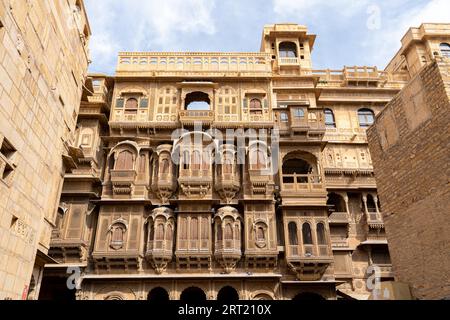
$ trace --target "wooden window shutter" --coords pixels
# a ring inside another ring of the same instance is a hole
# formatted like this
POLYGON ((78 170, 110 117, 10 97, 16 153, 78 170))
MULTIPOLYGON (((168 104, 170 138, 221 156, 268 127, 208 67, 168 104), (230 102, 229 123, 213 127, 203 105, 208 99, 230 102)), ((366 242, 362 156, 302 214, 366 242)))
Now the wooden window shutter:
POLYGON ((82 222, 82 210, 78 205, 77 207, 73 207, 73 208, 70 212, 70 218, 68 227, 67 232, 67 238, 70 239, 79 239, 81 238, 82 222))

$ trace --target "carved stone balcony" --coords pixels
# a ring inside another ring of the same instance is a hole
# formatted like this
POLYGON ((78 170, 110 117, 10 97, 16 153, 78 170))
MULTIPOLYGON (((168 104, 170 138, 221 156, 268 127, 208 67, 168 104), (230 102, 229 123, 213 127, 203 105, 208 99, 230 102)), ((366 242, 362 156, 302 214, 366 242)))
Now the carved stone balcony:
POLYGON ((161 200, 163 204, 166 204, 176 190, 177 188, 177 183, 175 177, 171 174, 161 174, 161 172, 158 176, 157 180, 153 187, 153 190, 161 200))
POLYGON ((295 57, 281 57, 277 60, 279 60, 279 65, 282 66, 298 66, 299 64, 299 58, 295 57))
POLYGON ((168 263, 172 262, 173 256, 173 242, 169 240, 155 240, 153 241, 149 241, 147 245, 147 250, 145 254, 145 258, 154 266, 158 274, 162 273, 166 268, 168 263))
POLYGON ((375 85, 380 81, 384 80, 386 76, 386 72, 379 72, 376 67, 360 67, 354 66, 356 67, 344 67, 344 82, 348 84, 364 82, 365 83, 372 83, 375 85))
POLYGON ((258 170, 250 169, 248 170, 249 174, 249 178, 251 187, 251 191, 253 195, 262 195, 266 196, 269 192, 270 193, 274 183, 273 178, 273 176, 269 171, 265 170, 258 170))
POLYGON ((241 240, 218 240, 215 244, 215 250, 214 255, 216 260, 219 262, 226 272, 231 272, 242 257, 241 244, 241 240))
POLYGON ((346 212, 332 212, 329 217, 329 222, 330 224, 339 225, 346 225, 350 223, 350 217, 348 213, 346 212))
POLYGON ((177 249, 175 253, 177 265, 178 270, 200 270, 211 267, 212 255, 210 244, 210 240, 179 240, 177 245, 177 249))
POLYGON ((194 123, 200 123, 203 125, 211 125, 214 121, 215 115, 214 111, 206 110, 183 110, 179 112, 180 120, 183 125, 192 126, 196 124, 194 123))
POLYGON ((111 180, 113 187, 113 192, 116 194, 130 194, 132 193, 137 174, 135 170, 111 170, 111 180))
POLYGON ((140 268, 142 261, 142 257, 139 252, 132 250, 134 251, 122 252, 101 252, 93 251, 92 256, 95 268, 98 271, 104 271, 109 272, 112 270, 119 270, 117 269, 126 270, 136 270, 140 268))
POLYGON ((394 276, 393 268, 392 264, 380 264, 376 263, 378 264, 373 264, 372 266, 376 267, 379 272, 380 272, 379 276, 382 278, 393 278, 394 276))
POLYGON ((204 198, 210 191, 212 186, 213 180, 211 170, 208 169, 204 170, 186 170, 182 169, 184 170, 180 170, 180 175, 178 179, 179 184, 181 189, 185 196, 189 198, 204 198))
POLYGON ((372 229, 384 229, 384 222, 382 216, 382 214, 378 212, 367 212, 366 214, 368 227, 369 226, 372 229))
POLYGON ((69 240, 61 238, 61 231, 55 229, 52 232, 52 236, 50 244, 49 256, 61 263, 66 263, 83 262, 87 261, 88 253, 88 243, 80 239, 69 240))
POLYGON ((323 275, 330 264, 334 261, 331 252, 329 245, 288 245, 286 256, 287 263, 291 270, 296 273, 299 280, 308 281, 315 281, 320 280, 323 275))
POLYGON ((268 53, 191 53, 187 52, 173 53, 158 53, 154 52, 146 53, 133 53, 123 52, 119 54, 117 70, 117 75, 130 76, 135 74, 165 77, 184 76, 188 73, 194 76, 218 77, 222 78, 224 73, 231 74, 250 74, 265 75, 270 76, 272 71, 271 64, 271 55, 268 53))
POLYGON ((339 236, 335 236, 331 235, 331 241, 333 250, 334 249, 344 248, 348 248, 349 246, 349 242, 348 238, 341 237, 339 236))
POLYGON ((223 174, 218 176, 216 180, 215 187, 216 190, 222 198, 228 203, 229 203, 235 198, 241 187, 240 179, 238 174, 223 174))
POLYGON ((282 176, 281 191, 281 197, 282 195, 284 205, 326 205, 326 201, 327 193, 323 181, 323 177, 319 175, 309 174, 304 175, 294 174, 285 174, 282 176))

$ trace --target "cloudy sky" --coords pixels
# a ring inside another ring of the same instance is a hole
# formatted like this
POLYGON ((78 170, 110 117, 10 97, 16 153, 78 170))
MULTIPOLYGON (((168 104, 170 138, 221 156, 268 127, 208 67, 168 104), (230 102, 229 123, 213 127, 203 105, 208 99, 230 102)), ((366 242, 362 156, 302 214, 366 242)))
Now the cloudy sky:
POLYGON ((265 24, 288 22, 307 25, 310 32, 318 35, 313 54, 314 69, 328 68, 341 70, 344 65, 368 65, 383 68, 399 48, 401 38, 410 26, 418 26, 422 22, 450 22, 450 0, 257 0, 85 0, 93 35, 91 39, 91 57, 93 62, 89 71, 114 74, 117 57, 119 51, 258 51, 260 47, 262 29, 265 24))

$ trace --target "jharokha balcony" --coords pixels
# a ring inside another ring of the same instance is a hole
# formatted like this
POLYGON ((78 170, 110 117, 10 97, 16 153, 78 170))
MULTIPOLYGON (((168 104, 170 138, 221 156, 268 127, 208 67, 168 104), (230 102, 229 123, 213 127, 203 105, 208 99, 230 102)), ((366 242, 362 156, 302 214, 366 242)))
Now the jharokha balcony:
POLYGON ((325 187, 323 175, 318 173, 318 164, 317 157, 311 153, 303 152, 293 152, 288 154, 284 157, 280 180, 281 191, 280 194, 283 200, 283 205, 326 205, 327 198, 326 200, 327 193, 325 187))
POLYGON ((114 193, 117 194, 130 194, 134 185, 137 175, 136 171, 134 170, 111 170, 111 180, 113 187, 114 193))
POLYGON ((295 105, 289 105, 285 106, 281 106, 276 110, 277 126, 282 137, 289 136, 290 138, 307 140, 320 141, 323 137, 325 135, 326 129, 324 118, 323 110, 319 109, 311 109, 305 106, 295 105))
POLYGON ((297 274, 297 278, 301 280, 312 281, 320 280, 328 267, 333 261, 333 257, 330 242, 330 233, 328 225, 321 219, 292 218, 285 221, 285 234, 287 235, 286 258, 287 263, 291 270, 297 274))

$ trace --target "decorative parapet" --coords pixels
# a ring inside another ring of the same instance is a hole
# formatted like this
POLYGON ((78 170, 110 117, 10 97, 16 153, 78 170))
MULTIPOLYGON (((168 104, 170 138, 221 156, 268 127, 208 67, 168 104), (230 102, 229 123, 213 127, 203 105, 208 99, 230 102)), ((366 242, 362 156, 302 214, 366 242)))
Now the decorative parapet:
POLYGON ((167 76, 205 74, 209 76, 220 76, 224 73, 248 74, 263 75, 272 73, 271 60, 270 54, 264 53, 219 53, 165 52, 157 53, 123 52, 119 54, 117 69, 117 75, 128 76, 136 73, 143 74, 150 74, 160 76, 167 76))

